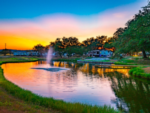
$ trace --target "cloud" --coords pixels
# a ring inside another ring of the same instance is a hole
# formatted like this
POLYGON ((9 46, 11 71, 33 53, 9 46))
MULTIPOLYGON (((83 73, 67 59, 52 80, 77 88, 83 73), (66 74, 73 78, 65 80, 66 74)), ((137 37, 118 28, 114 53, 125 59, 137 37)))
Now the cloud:
MULTIPOLYGON (((79 38, 80 41, 90 37, 95 37, 98 35, 103 35, 112 36, 116 29, 120 27, 124 27, 126 22, 134 16, 134 14, 138 13, 138 11, 141 7, 145 5, 145 1, 139 1, 139 2, 132 4, 115 8, 113 9, 109 9, 105 11, 98 14, 86 16, 79 16, 68 14, 60 14, 46 15, 32 19, 28 20, 27 19, 11 20, 0 20, 0 36, 10 38, 17 37, 17 41, 19 41, 19 39, 22 44, 21 40, 23 39, 29 40, 32 42, 41 43, 45 45, 50 43, 48 42, 53 41, 57 38, 65 36, 66 37, 73 36, 79 38)), ((33 45, 34 44, 30 43, 30 49, 32 44, 33 47, 33 45)))

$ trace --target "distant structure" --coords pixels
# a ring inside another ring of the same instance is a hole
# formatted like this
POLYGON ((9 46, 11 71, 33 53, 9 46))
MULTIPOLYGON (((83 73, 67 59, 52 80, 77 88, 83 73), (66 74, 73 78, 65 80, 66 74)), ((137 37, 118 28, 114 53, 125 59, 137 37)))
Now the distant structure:
POLYGON ((102 49, 100 50, 93 50, 88 52, 87 55, 91 57, 111 57, 113 55, 113 51, 109 50, 102 49))
MULTIPOLYGON (((12 52, 14 56, 40 56, 40 53, 38 51, 30 50, 13 50, 13 52, 12 52)), ((47 52, 43 52, 41 55, 41 56, 46 57, 47 56, 47 52)))

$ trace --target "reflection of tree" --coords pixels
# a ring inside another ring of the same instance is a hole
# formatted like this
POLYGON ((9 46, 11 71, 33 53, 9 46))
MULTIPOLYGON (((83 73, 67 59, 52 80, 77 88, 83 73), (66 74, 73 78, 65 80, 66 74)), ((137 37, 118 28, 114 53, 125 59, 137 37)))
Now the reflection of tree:
POLYGON ((66 62, 54 61, 52 65, 58 67, 62 67, 71 68, 77 70, 82 66, 84 65, 82 64, 81 64, 70 62, 66 62))
MULTIPOLYGON (((111 87, 115 94, 117 98, 113 100, 113 101, 120 110, 125 112, 142 113, 150 113, 150 107, 149 109, 150 101, 150 83, 146 82, 142 82, 137 79, 130 78, 127 74, 128 73, 128 69, 121 69, 103 68, 95 67, 94 65, 90 64, 81 64, 66 62, 67 63, 61 62, 56 62, 58 63, 54 64, 55 66, 62 67, 67 67, 71 68, 71 71, 69 71, 62 76, 61 76, 60 80, 62 80, 64 81, 64 85, 69 89, 68 85, 69 87, 70 84, 77 83, 77 76, 76 72, 80 70, 86 77, 87 75, 90 80, 96 79, 94 78, 99 78, 103 77, 108 78, 111 82, 111 87)), ((73 87, 70 87, 71 91, 73 87)), ((58 77, 60 77, 59 75, 58 77)))
POLYGON ((102 67, 98 67, 92 64, 87 63, 85 64, 79 68, 79 70, 86 74, 87 76, 87 74, 90 75, 96 75, 94 76, 98 75, 99 77, 103 77, 104 75, 104 73, 109 72, 115 72, 116 71, 121 73, 127 76, 128 76, 128 71, 130 70, 127 69, 122 68, 121 70, 119 66, 115 67, 117 66, 111 66, 111 68, 107 67, 109 68, 103 68, 103 65, 102 67))
POLYGON ((150 106, 149 108, 150 102, 150 84, 136 80, 132 78, 127 78, 126 76, 122 76, 122 74, 120 73, 114 72, 116 73, 105 73, 106 76, 109 76, 110 80, 111 80, 112 84, 111 86, 115 94, 118 98, 115 100, 114 101, 119 109, 126 112, 129 111, 129 112, 142 113, 149 113, 150 111, 150 106))

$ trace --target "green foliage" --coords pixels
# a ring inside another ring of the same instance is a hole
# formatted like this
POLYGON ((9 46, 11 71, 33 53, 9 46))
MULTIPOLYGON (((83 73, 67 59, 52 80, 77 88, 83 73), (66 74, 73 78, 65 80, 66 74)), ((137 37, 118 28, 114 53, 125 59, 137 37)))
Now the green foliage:
POLYGON ((117 34, 119 35, 120 31, 115 31, 117 32, 113 34, 116 34, 114 36, 107 39, 103 47, 106 48, 114 48, 115 49, 113 44, 118 37, 117 34))
POLYGON ((43 51, 44 50, 44 46, 40 44, 38 44, 34 46, 33 49, 34 50, 39 51, 43 51))
POLYGON ((133 57, 126 57, 128 58, 123 58, 120 60, 114 63, 117 65, 137 65, 137 61, 133 59, 128 59, 133 57))
POLYGON ((150 31, 149 33, 150 29, 150 12, 146 10, 143 10, 143 12, 141 11, 137 14, 135 15, 133 19, 128 21, 126 24, 127 28, 126 26, 123 30, 122 28, 122 32, 118 34, 118 39, 112 44, 114 45, 116 49, 116 53, 127 53, 134 52, 143 51, 143 57, 146 57, 145 51, 150 51, 150 31))
POLYGON ((150 74, 143 72, 145 71, 141 68, 143 67, 137 67, 130 69, 129 73, 130 75, 144 78, 149 78, 150 80, 150 74))
POLYGON ((40 57, 43 51, 44 53, 45 47, 43 45, 39 44, 38 44, 34 46, 33 49, 34 50, 38 52, 39 54, 40 57))
POLYGON ((134 65, 132 64, 127 63, 123 62, 118 62, 120 61, 116 62, 113 64, 118 65, 134 65))
POLYGON ((76 61, 81 59, 79 58, 60 58, 58 59, 51 59, 54 61, 64 61, 71 62, 69 61, 74 62, 78 62, 76 61))
POLYGON ((85 48, 81 46, 69 46, 64 49, 64 50, 70 57, 72 53, 78 54, 79 55, 83 55, 84 51, 85 53, 85 48))
POLYGON ((58 52, 61 57, 62 57, 63 50, 61 42, 57 42, 54 46, 54 50, 58 52))
POLYGON ((89 38, 85 40, 81 43, 80 43, 76 37, 70 37, 68 38, 64 37, 61 39, 62 38, 58 38, 54 41, 56 42, 51 42, 50 46, 52 46, 56 52, 60 52, 58 53, 62 56, 63 53, 67 53, 69 57, 73 53, 80 55, 84 55, 83 54, 88 52, 89 51, 97 49, 100 47, 103 47, 107 38, 107 36, 98 36, 95 38, 89 38))

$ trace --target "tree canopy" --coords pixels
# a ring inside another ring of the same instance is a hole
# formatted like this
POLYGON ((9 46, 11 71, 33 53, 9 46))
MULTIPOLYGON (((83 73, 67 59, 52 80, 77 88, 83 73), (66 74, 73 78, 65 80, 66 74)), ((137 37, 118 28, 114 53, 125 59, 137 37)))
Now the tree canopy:
POLYGON ((51 42, 50 45, 51 46, 53 47, 55 51, 57 51, 60 55, 61 57, 62 53, 67 53, 69 57, 72 53, 74 53, 79 55, 83 55, 83 53, 87 53, 87 52, 92 50, 97 49, 100 47, 103 47, 106 41, 107 37, 108 36, 97 36, 95 39, 94 37, 88 38, 82 42, 82 43, 77 40, 79 39, 75 37, 71 37, 65 38, 67 37, 59 38, 58 38, 54 41, 56 42, 51 42))
POLYGON ((126 26, 125 28, 121 28, 117 29, 117 30, 114 34, 115 37, 117 37, 116 42, 115 40, 113 44, 116 49, 116 53, 122 53, 137 52, 142 51, 143 53, 143 57, 145 58, 147 57, 145 51, 150 51, 150 10, 148 9, 144 9, 141 11, 140 9, 139 13, 134 16, 133 19, 129 20, 126 24, 126 26))

